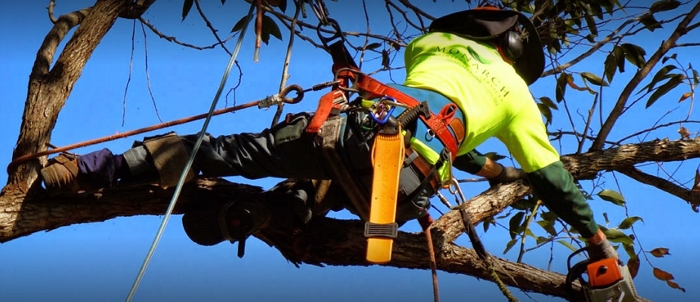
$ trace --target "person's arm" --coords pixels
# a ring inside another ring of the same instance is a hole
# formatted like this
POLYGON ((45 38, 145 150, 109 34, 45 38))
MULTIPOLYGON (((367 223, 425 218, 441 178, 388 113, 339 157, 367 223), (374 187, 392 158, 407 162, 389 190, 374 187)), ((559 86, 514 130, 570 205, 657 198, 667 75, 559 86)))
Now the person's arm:
POLYGON ((493 185, 500 183, 506 183, 525 178, 525 173, 520 169, 512 167, 505 167, 501 164, 492 160, 475 149, 465 154, 457 157, 456 158, 453 163, 453 167, 460 170, 473 174, 484 177, 493 185))

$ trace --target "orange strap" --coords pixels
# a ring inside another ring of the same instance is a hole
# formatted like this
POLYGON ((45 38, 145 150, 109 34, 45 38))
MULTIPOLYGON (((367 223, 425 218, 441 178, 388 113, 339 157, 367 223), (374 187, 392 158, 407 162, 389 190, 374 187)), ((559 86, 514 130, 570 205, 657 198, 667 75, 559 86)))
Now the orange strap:
MULTIPOLYGON (((398 102, 407 105, 411 107, 419 105, 419 101, 408 95, 392 87, 386 85, 365 74, 357 73, 355 85, 366 94, 361 96, 366 99, 371 99, 386 96, 391 96, 398 102)), ((427 118, 421 114, 420 119, 434 132, 436 137, 442 142, 451 154, 452 160, 456 157, 458 150, 458 143, 452 136, 444 120, 440 119, 446 117, 446 115, 436 115, 434 114, 427 118)))
POLYGON ((341 98, 345 98, 343 91, 339 89, 335 89, 330 92, 322 96, 320 100, 316 111, 307 127, 306 133, 317 134, 323 124, 328 118, 330 114, 334 108, 339 109, 339 104, 335 101, 341 98))
POLYGON ((400 125, 397 132, 390 134, 378 133, 372 148, 372 163, 374 167, 369 221, 366 225, 365 235, 369 236, 366 254, 367 261, 379 264, 388 263, 391 259, 393 243, 398 227, 395 221, 397 202, 397 194, 399 187, 399 176, 403 163, 405 148, 400 125), (375 227, 378 232, 367 230, 375 227))

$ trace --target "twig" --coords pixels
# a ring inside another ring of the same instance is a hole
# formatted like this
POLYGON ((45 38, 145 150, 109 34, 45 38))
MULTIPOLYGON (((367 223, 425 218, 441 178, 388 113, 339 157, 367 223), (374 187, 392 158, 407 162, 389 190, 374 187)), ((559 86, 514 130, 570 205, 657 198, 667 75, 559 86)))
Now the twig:
POLYGON ((650 73, 654 66, 658 63, 662 56, 668 52, 676 41, 683 35, 687 34, 687 27, 691 20, 697 15, 700 10, 700 1, 688 12, 685 18, 681 21, 671 35, 662 44, 643 66, 638 70, 622 91, 618 100, 611 111, 607 119, 600 130, 596 139, 589 150, 599 150, 603 148, 605 140, 611 132, 614 125, 619 118, 631 94, 646 76, 650 73))
POLYGON ((133 66, 135 47, 135 21, 134 19, 132 26, 131 44, 131 48, 129 66, 129 70, 127 80, 124 91, 123 100, 122 125, 122 128, 125 124, 126 106, 127 95, 133 71, 133 66))
POLYGON ((54 14, 55 2, 55 0, 50 0, 50 1, 47 7, 48 15, 50 21, 55 24, 57 21, 57 19, 54 14))
POLYGON ((161 32, 153 25, 143 18, 139 16, 138 20, 147 26, 150 30, 161 38, 173 43, 180 45, 184 47, 200 50, 212 49, 221 44, 223 49, 224 48, 223 44, 229 40, 235 36, 232 35, 223 40, 219 41, 218 42, 208 46, 198 46, 184 42, 180 41, 174 36, 169 36, 161 32))
POLYGON ((149 69, 148 60, 148 53, 147 38, 145 28, 143 24, 144 23, 141 23, 141 27, 144 40, 145 67, 145 71, 147 84, 147 88, 158 120, 161 124, 163 122, 159 114, 159 112, 153 93, 151 85, 149 69))
MULTIPOLYGON (((286 54, 283 66, 282 74, 280 82, 280 91, 286 87, 286 82, 289 76, 288 71, 289 66, 291 57, 291 53, 293 48, 293 44, 295 35, 294 30, 290 30, 289 40, 286 54)), ((291 28, 294 29, 297 25, 298 17, 304 4, 298 2, 300 1, 295 1, 295 6, 296 8, 294 17, 291 23, 291 28)), ((278 122, 281 115, 283 111, 284 105, 283 103, 279 103, 276 110, 271 126, 275 126, 278 122)))
POLYGON ((227 54, 231 55, 231 52, 226 48, 225 43, 221 39, 217 33, 217 31, 213 26, 206 16, 201 8, 199 0, 195 0, 194 2, 197 10, 202 19, 204 20, 206 25, 210 30, 218 42, 218 46, 219 44, 227 53, 227 54))
POLYGON ((262 38, 262 25, 263 15, 262 4, 262 0, 255 0, 257 12, 255 25, 256 39, 254 54, 254 62, 259 62, 259 55, 261 46, 262 38))

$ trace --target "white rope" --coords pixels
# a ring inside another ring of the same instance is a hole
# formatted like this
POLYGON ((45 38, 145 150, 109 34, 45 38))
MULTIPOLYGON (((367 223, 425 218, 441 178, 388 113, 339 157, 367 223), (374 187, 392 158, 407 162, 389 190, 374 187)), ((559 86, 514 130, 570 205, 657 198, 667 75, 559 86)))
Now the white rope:
POLYGON ((195 155, 200 147, 205 133, 227 80, 231 69, 235 61, 241 46, 246 29, 252 17, 255 5, 253 1, 239 36, 237 43, 222 77, 222 79, 211 105, 210 109, 190 155, 189 159, 182 172, 171 200, 159 228, 154 240, 149 250, 137 276, 126 299, 127 302, 131 301, 147 267, 161 237, 174 208, 183 186, 187 175, 194 161, 195 155))

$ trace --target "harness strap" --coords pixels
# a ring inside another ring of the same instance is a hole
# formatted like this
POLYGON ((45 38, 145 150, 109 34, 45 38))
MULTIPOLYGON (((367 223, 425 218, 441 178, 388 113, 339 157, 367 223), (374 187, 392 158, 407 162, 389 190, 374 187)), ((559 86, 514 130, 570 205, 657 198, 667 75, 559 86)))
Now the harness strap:
POLYGON ((403 165, 405 147, 400 124, 395 120, 384 125, 378 133, 372 147, 372 163, 374 170, 373 175, 370 213, 369 220, 366 224, 365 235, 368 239, 366 254, 367 261, 379 264, 387 263, 391 260, 394 237, 396 238, 398 230, 398 225, 395 221, 397 204, 400 172, 403 165))
POLYGON ((306 133, 314 134, 318 133, 321 128, 331 114, 335 110, 338 114, 340 110, 340 103, 346 100, 345 95, 343 91, 339 89, 335 89, 330 92, 322 96, 319 101, 317 109, 310 122, 306 129, 306 133))
POLYGON ((315 138, 321 149, 322 156, 326 159, 330 172, 335 176, 334 181, 337 181, 344 190, 358 215, 364 221, 369 221, 370 202, 357 183, 357 178, 349 172, 343 161, 336 149, 342 128, 343 121, 340 116, 333 116, 323 123, 322 127, 318 134, 315 138))
MULTIPOLYGON (((366 99, 371 99, 386 96, 392 96, 397 102, 408 105, 410 107, 416 106, 420 104, 416 99, 367 75, 357 72, 355 84, 364 94, 360 95, 366 99)), ((457 108, 455 104, 452 113, 448 111, 442 112, 436 115, 424 116, 422 115, 419 117, 445 146, 450 151, 453 161, 456 156, 458 151, 458 141, 452 135, 445 122, 452 116, 457 108)))

